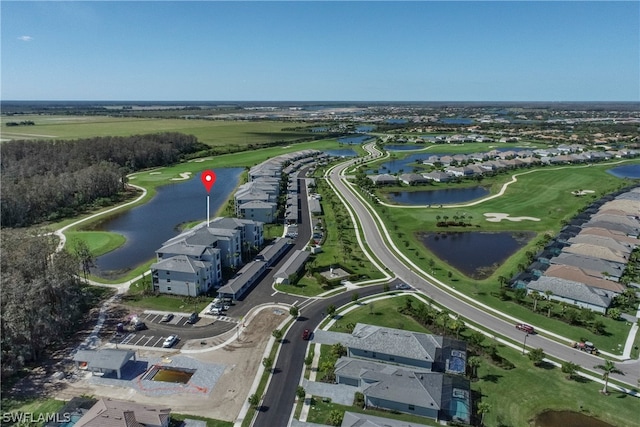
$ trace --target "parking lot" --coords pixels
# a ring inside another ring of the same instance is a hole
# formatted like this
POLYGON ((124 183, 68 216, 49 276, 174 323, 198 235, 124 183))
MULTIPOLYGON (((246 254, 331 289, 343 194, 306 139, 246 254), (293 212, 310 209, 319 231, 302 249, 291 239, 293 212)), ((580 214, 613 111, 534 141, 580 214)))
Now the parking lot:
MULTIPOLYGON (((160 336, 156 335, 148 334, 143 333, 146 331, 142 331, 137 333, 130 333, 126 334, 118 344, 127 345, 133 345, 137 346, 146 347, 162 348, 165 340, 169 335, 160 336)), ((171 346, 170 348, 180 348, 183 344, 182 340, 179 339, 177 343, 171 346)))
POLYGON ((198 318, 194 324, 188 323, 190 314, 184 313, 175 313, 169 321, 161 321, 167 313, 150 311, 137 315, 138 320, 144 323, 145 328, 137 331, 130 330, 115 335, 111 342, 117 344, 144 347, 162 348, 165 339, 171 335, 177 335, 179 340, 169 348, 178 349, 183 346, 183 342, 192 339, 205 339, 223 333, 235 327, 239 323, 238 319, 222 315, 218 316, 208 315, 198 318))

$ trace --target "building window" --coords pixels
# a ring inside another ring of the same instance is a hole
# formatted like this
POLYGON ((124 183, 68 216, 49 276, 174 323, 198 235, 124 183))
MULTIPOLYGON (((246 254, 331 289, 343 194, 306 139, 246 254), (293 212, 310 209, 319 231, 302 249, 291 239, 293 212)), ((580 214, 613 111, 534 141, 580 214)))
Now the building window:
POLYGON ((414 409, 415 411, 415 406, 413 405, 408 405, 408 409, 413 411, 414 409))
POLYGON ((167 283, 170 283, 171 281, 171 279, 167 279, 167 283))
POLYGON ((167 287, 167 291, 171 291, 171 287, 167 287))

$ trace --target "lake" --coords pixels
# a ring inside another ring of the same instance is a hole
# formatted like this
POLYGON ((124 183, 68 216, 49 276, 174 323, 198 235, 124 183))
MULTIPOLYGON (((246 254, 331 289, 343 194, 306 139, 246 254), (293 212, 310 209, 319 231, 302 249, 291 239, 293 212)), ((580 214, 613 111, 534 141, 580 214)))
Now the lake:
POLYGON ((404 151, 415 150, 424 149, 425 147, 424 145, 402 144, 391 144, 387 145, 384 145, 384 149, 388 151, 404 151))
MULTIPOLYGON (((96 230, 113 232, 124 235, 127 240, 123 246, 96 259, 96 266, 92 271, 96 276, 113 278, 124 275, 128 271, 156 257, 154 252, 167 240, 179 234, 178 226, 183 223, 198 220, 206 220, 206 192, 197 173, 192 179, 158 187, 156 196, 145 204, 129 210, 98 224, 96 230)), ((243 168, 222 168, 214 170, 217 176, 216 182, 211 191, 210 198, 210 207, 211 217, 227 200, 238 184, 243 168)))
POLYGON ((435 233, 418 233, 417 237, 423 244, 439 258, 469 277, 478 280, 486 279, 505 261, 512 255, 526 245, 537 234, 533 232, 448 232, 444 231, 435 233))
POLYGON ((417 205, 429 205, 454 204, 468 202, 489 195, 490 191, 486 188, 479 186, 467 188, 452 188, 433 190, 403 191, 387 193, 390 201, 399 204, 416 206, 417 205))
POLYGON ((351 136, 338 138, 337 142, 344 144, 362 144, 367 141, 374 138, 374 137, 369 135, 363 134, 359 134, 357 135, 351 136))
POLYGON ((640 179, 640 164, 636 164, 630 165, 621 166, 611 169, 607 170, 607 172, 617 177, 621 178, 640 179))
MULTIPOLYGON (((377 168, 379 174, 386 173, 392 174, 399 173, 412 173, 415 166, 408 164, 417 162, 420 163, 431 155, 427 153, 416 153, 407 156, 402 159, 393 159, 383 163, 377 168)), ((427 170, 431 168, 421 166, 419 170, 427 170)), ((373 169, 365 172, 369 174, 375 173, 373 169)))

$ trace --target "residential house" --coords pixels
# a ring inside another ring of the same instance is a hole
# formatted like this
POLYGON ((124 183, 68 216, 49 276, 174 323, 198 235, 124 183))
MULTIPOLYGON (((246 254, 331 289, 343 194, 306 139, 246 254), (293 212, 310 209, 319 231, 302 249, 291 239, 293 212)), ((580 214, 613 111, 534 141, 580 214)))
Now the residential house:
POLYGON ((612 301, 615 293, 610 291, 606 291, 598 288, 594 288, 582 283, 545 275, 527 284, 527 294, 535 291, 544 296, 547 291, 551 292, 550 297, 553 300, 589 309, 593 311, 605 314, 612 301))
POLYGON ((381 174, 379 175, 369 175, 368 178, 372 180, 372 182, 376 185, 392 185, 397 184, 397 179, 395 176, 388 174, 381 174))
POLYGON ((424 183, 429 182, 429 180, 424 177, 420 174, 414 173, 404 173, 399 176, 400 181, 405 184, 408 185, 412 185, 424 183))
POLYGON ((593 288, 597 288, 612 292, 616 294, 620 294, 624 292, 625 286, 614 281, 603 278, 601 273, 594 272, 591 270, 584 270, 578 267, 566 265, 559 265, 555 264, 549 266, 544 273, 544 275, 573 281, 582 283, 593 288))
POLYGON ((253 220, 265 223, 270 223, 274 222, 276 218, 277 204, 274 202, 269 202, 257 200, 246 202, 239 205, 239 211, 238 216, 241 218, 253 220))
POLYGON ((589 272, 593 275, 600 274, 600 278, 605 278, 609 280, 618 281, 623 274, 626 264, 609 261, 602 259, 568 253, 562 253, 557 256, 552 258, 549 260, 550 264, 565 265, 575 266, 589 272))
POLYGON ((427 173, 423 174, 423 175, 426 179, 431 180, 437 182, 447 182, 451 179, 450 175, 444 172, 438 171, 434 171, 427 173))
POLYGON ((107 398, 101 398, 79 419, 75 422, 74 427, 168 427, 170 422, 171 409, 163 406, 151 405, 118 400, 107 398))
POLYGON ((365 400, 365 407, 372 407, 418 415, 441 421, 454 421, 469 423, 471 416, 471 397, 469 380, 461 376, 426 370, 396 366, 385 363, 376 362, 345 357, 341 357, 336 363, 335 368, 336 382, 340 384, 355 385, 361 390, 365 400))

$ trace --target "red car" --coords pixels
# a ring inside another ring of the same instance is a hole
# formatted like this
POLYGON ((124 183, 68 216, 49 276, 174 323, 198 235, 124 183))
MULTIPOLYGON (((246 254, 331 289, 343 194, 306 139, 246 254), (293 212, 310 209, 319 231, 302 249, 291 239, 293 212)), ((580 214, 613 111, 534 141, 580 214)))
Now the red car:
POLYGON ((311 335, 311 333, 309 329, 305 329, 303 332, 302 337, 303 340, 309 340, 311 335))
POLYGON ((535 332, 534 328, 532 326, 525 324, 516 324, 516 329, 523 331, 529 334, 534 334, 535 332))

